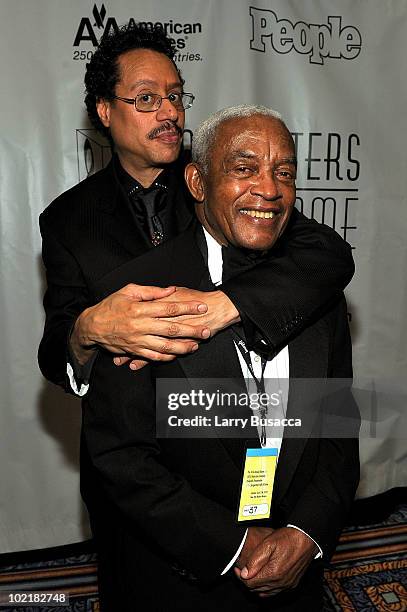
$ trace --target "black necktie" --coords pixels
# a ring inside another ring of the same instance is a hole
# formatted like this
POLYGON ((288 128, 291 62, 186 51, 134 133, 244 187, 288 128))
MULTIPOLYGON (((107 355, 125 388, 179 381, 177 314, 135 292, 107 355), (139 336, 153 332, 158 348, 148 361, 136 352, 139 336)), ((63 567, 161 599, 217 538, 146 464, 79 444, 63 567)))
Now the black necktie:
POLYGON ((147 225, 151 242, 153 246, 159 245, 164 239, 164 230, 163 225, 157 211, 157 207, 162 195, 162 191, 158 188, 155 188, 142 195, 141 200, 145 208, 147 225))
POLYGON ((157 212, 160 204, 165 195, 164 190, 157 186, 145 192, 137 185, 132 187, 128 194, 130 201, 133 205, 134 212, 140 224, 143 226, 151 245, 156 246, 163 242, 164 238, 164 231, 163 224, 157 212))

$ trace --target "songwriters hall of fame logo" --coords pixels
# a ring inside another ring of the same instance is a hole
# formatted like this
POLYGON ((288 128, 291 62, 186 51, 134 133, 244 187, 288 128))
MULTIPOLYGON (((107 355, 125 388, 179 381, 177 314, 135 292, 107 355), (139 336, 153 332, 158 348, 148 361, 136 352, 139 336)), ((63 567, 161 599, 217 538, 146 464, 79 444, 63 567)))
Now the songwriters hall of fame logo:
POLYGON ((354 242, 356 227, 357 210, 359 199, 359 181, 361 172, 360 153, 361 140, 359 135, 353 132, 321 131, 292 132, 296 150, 298 165, 296 207, 308 217, 312 218, 333 228, 354 248, 354 242))

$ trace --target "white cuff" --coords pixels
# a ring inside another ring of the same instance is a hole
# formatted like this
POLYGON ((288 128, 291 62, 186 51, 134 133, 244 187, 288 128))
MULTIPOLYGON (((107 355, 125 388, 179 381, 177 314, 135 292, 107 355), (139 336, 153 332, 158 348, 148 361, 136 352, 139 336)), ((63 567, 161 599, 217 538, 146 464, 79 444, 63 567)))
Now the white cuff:
POLYGON ((301 532, 313 541, 316 546, 318 547, 319 551, 316 555, 315 554, 314 560, 322 558, 323 554, 323 552, 321 548, 317 542, 307 533, 300 528, 294 525, 290 524, 289 524, 286 526, 292 528, 296 529, 301 532))
POLYGON ((248 531, 246 528, 246 531, 239 547, 236 553, 232 559, 228 564, 221 574, 222 575, 226 574, 229 570, 233 566, 239 555, 244 545, 247 535, 248 531))
POLYGON ((77 382, 76 382, 73 369, 70 363, 68 361, 66 371, 70 384, 71 388, 75 394, 81 397, 83 397, 87 392, 89 388, 89 384, 81 384, 80 388, 78 388, 77 382))

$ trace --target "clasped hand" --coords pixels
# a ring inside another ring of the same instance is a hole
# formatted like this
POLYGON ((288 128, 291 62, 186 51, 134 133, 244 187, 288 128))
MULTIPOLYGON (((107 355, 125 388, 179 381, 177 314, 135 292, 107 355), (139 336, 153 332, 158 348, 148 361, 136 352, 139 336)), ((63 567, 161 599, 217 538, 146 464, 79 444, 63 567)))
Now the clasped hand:
POLYGON ((251 527, 248 532, 244 546, 238 559, 234 570, 236 575, 250 590, 255 592, 261 597, 268 597, 276 594, 284 590, 295 588, 298 584, 305 571, 318 552, 316 545, 308 536, 296 529, 287 527, 274 530, 269 528, 251 527))
POLYGON ((76 321, 71 338, 71 346, 80 364, 86 363, 93 349, 100 347, 114 354, 115 365, 129 364, 131 369, 136 370, 144 366, 148 360, 169 361, 180 355, 189 353, 198 349, 198 342, 206 339, 228 325, 239 320, 239 315, 232 303, 222 291, 203 292, 186 288, 171 287, 165 288, 129 284, 83 312, 76 321))

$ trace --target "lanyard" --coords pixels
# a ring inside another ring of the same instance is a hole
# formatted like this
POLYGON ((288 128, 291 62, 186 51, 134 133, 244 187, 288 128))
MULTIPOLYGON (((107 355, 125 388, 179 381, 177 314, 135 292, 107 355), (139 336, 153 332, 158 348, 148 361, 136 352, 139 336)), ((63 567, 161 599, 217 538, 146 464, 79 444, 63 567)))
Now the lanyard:
MULTIPOLYGON (((261 357, 261 373, 260 380, 256 377, 252 363, 249 350, 246 345, 246 343, 236 330, 232 328, 232 333, 234 337, 236 345, 240 352, 256 385, 257 393, 260 395, 266 392, 265 391, 264 374, 267 361, 264 357, 261 357)), ((265 406, 260 402, 259 410, 262 421, 261 422, 261 431, 260 442, 262 447, 266 447, 266 438, 265 419, 268 410, 268 406, 265 406)))

